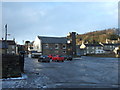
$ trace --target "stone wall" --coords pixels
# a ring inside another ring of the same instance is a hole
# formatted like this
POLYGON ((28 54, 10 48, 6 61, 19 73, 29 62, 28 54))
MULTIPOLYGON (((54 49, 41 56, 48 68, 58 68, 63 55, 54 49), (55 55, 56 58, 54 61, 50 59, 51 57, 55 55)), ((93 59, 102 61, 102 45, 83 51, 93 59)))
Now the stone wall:
POLYGON ((20 60, 18 55, 17 55, 5 54, 7 55, 2 55, 2 62, 1 60, 2 64, 2 78, 16 77, 20 77, 21 75, 20 61, 18 60, 20 60))
POLYGON ((116 55, 112 53, 108 53, 110 54, 90 54, 88 55, 88 54, 85 56, 90 56, 97 57, 109 57, 116 58, 116 55))

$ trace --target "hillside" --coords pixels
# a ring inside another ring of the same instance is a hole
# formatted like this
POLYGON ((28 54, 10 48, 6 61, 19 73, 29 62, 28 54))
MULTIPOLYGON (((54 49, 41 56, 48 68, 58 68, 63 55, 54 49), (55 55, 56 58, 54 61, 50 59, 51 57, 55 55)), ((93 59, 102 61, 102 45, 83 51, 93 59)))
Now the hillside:
POLYGON ((82 41, 90 43, 94 43, 92 42, 96 43, 100 42, 105 43, 106 42, 106 38, 107 39, 115 40, 119 38, 119 36, 115 34, 116 32, 117 31, 113 28, 114 29, 109 29, 97 31, 90 32, 83 34, 78 34, 76 38, 77 38, 76 41, 77 44, 81 44, 82 42, 82 41))

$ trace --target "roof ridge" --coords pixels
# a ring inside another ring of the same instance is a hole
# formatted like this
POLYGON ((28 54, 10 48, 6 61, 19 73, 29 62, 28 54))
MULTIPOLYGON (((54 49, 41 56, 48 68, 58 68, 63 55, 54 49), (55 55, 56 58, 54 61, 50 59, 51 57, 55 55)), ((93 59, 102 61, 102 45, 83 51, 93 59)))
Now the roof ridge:
POLYGON ((67 38, 65 37, 59 37, 47 36, 39 36, 37 37, 46 38, 67 38))

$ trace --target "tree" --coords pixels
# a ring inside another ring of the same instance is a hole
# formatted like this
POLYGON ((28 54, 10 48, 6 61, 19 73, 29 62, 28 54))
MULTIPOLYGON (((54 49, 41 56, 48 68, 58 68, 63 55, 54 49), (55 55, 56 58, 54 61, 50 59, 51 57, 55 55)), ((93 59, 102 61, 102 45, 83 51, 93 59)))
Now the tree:
POLYGON ((112 40, 116 40, 120 37, 118 35, 114 34, 110 34, 109 36, 108 34, 108 39, 112 40))

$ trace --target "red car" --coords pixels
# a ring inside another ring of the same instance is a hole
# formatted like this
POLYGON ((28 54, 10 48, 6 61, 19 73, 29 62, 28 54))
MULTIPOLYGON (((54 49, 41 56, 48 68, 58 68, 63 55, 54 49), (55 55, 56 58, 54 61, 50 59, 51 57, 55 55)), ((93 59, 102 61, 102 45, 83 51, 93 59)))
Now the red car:
POLYGON ((61 55, 57 55, 52 57, 52 61, 60 61, 64 62, 64 57, 60 56, 61 55))
POLYGON ((52 59, 53 55, 48 55, 49 58, 52 59))

